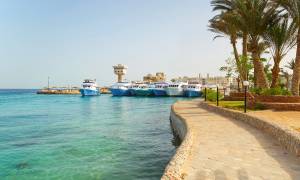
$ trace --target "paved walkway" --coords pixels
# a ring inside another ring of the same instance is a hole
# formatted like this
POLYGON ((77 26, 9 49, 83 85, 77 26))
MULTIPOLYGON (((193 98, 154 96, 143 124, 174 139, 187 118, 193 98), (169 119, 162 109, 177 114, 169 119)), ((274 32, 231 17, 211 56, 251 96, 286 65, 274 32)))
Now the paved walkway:
POLYGON ((264 179, 277 180, 294 179, 300 179, 300 159, 290 154, 281 148, 277 142, 267 135, 252 127, 242 122, 229 119, 207 111, 198 107, 199 102, 191 101, 185 101, 175 104, 175 111, 186 119, 194 136, 192 151, 184 165, 183 170, 185 179, 226 179, 230 180, 237 179, 241 180, 264 179))

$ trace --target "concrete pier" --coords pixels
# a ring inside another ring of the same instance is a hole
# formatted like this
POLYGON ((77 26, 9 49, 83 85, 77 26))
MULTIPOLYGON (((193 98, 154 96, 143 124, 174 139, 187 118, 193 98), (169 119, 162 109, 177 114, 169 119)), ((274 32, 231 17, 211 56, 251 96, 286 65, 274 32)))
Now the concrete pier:
POLYGON ((37 91, 37 94, 80 94, 80 93, 79 89, 44 89, 37 91))

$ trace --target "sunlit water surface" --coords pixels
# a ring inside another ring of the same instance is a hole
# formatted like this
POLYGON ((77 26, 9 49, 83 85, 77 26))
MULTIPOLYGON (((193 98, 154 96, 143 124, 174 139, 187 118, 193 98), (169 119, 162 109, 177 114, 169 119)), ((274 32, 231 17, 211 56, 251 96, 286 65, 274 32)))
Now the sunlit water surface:
POLYGON ((101 179, 159 179, 175 150, 173 143, 173 136, 170 126, 169 117, 170 105, 180 99, 174 98, 111 97, 109 94, 96 97, 83 97, 76 95, 37 95, 34 90, 0 90, 0 179, 101 179))

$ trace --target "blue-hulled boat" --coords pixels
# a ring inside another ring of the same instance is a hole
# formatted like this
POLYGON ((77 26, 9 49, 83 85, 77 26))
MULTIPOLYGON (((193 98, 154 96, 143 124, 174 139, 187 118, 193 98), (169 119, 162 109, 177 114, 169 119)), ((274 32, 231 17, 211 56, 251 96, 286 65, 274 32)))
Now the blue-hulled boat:
POLYGON ((137 84, 133 84, 129 86, 128 89, 131 96, 135 96, 136 94, 135 90, 137 89, 139 85, 137 84))
POLYGON ((80 90, 81 95, 84 96, 95 96, 100 95, 99 89, 97 87, 96 80, 86 79, 85 79, 82 85, 82 88, 80 90))
POLYGON ((112 86, 111 87, 110 89, 113 96, 129 96, 131 95, 129 89, 129 87, 131 84, 127 82, 121 82, 117 83, 112 86))
POLYGON ((153 89, 152 89, 154 96, 167 96, 166 89, 168 87, 168 83, 156 83, 153 89))
POLYGON ((149 96, 153 95, 152 87, 151 89, 150 86, 146 84, 140 84, 136 90, 135 88, 135 94, 138 96, 149 96))
POLYGON ((166 92, 167 96, 175 96, 179 97, 184 96, 184 91, 185 87, 189 84, 188 83, 180 82, 175 82, 177 83, 172 83, 167 86, 169 87, 166 87, 166 92))
POLYGON ((202 86, 199 84, 190 84, 188 85, 187 85, 184 91, 184 93, 186 97, 201 97, 202 95, 202 88, 201 90, 202 86))

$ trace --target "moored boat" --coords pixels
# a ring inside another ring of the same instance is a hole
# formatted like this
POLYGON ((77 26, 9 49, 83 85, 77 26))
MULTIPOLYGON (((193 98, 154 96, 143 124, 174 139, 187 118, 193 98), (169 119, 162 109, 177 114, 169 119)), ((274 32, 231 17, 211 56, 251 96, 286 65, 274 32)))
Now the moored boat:
POLYGON ((131 96, 135 96, 136 94, 136 92, 135 92, 139 85, 137 84, 133 84, 129 86, 128 89, 131 96))
POLYGON ((166 94, 169 96, 184 96, 184 90, 185 86, 189 85, 188 84, 183 82, 176 82, 178 83, 173 83, 169 84, 167 88, 166 89, 166 94))
POLYGON ((86 78, 82 84, 82 88, 80 90, 81 95, 84 96, 93 96, 100 95, 100 93, 97 87, 96 80, 87 79, 86 78))
POLYGON ((200 97, 202 96, 202 92, 201 87, 203 87, 199 84, 189 84, 184 91, 185 96, 190 97, 200 97))
POLYGON ((164 83, 164 82, 162 83, 156 83, 154 88, 152 90, 154 95, 157 96, 165 96, 167 95, 166 90, 167 86, 168 88, 168 83, 164 83))
POLYGON ((150 85, 144 84, 140 84, 136 90, 135 88, 135 94, 138 96, 149 96, 153 95, 153 91, 152 90, 149 86, 150 85))
POLYGON ((124 82, 120 82, 118 83, 117 83, 111 86, 110 90, 113 96, 130 96, 130 92, 128 87, 130 86, 130 83, 124 82))

